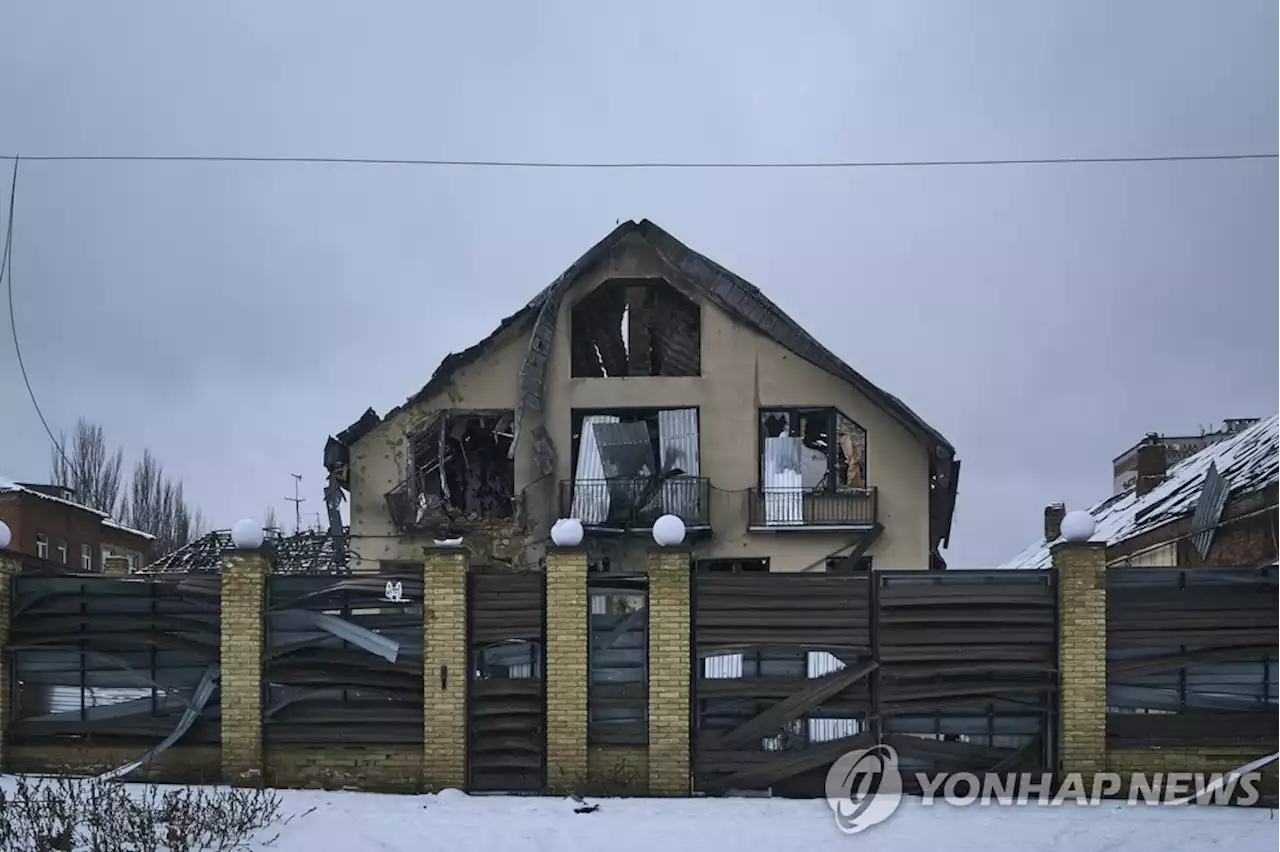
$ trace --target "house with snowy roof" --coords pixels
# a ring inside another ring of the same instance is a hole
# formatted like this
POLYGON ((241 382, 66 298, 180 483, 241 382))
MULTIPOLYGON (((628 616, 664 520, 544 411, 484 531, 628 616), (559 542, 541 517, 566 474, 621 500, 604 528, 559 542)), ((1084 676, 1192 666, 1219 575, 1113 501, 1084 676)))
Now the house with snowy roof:
MULTIPOLYGON (((1096 524, 1094 541, 1105 541, 1108 567, 1259 567, 1277 563, 1277 496, 1280 473, 1280 415, 1264 419, 1169 466, 1165 440, 1153 434, 1136 448, 1136 473, 1132 485, 1087 509, 1096 524)), ((1050 548, 1061 539, 1060 525, 1068 507, 1056 503, 1045 509, 1044 536, 1000 567, 1040 569, 1051 565, 1050 548)))
POLYGON ((21 483, 0 476, 0 520, 9 530, 9 550, 27 557, 67 566, 73 570, 90 572, 103 570, 107 559, 114 556, 124 558, 130 570, 137 570, 152 558, 154 535, 130 528, 103 512, 78 502, 73 490, 62 486, 21 483))

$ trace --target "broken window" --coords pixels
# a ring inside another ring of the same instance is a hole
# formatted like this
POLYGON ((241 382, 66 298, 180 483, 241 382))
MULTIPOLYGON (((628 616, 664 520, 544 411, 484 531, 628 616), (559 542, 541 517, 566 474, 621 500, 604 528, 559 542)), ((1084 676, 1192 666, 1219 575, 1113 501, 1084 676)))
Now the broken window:
POLYGON ((512 516, 515 492, 514 463, 508 456, 512 441, 512 412, 451 412, 443 413, 409 436, 409 450, 414 501, 413 509, 419 522, 425 517, 444 515, 472 518, 507 518, 512 516))
POLYGON ((571 374, 574 378, 665 376, 700 376, 700 310, 698 304, 682 294, 669 284, 658 279, 610 281, 596 288, 573 307, 571 318, 571 374))
POLYGON ((699 476, 699 435, 697 408, 658 410, 622 410, 615 413, 574 412, 573 448, 574 466, 569 514, 587 525, 635 526, 650 525, 662 514, 677 514, 689 527, 707 524, 708 495, 706 481, 699 476))
POLYGON ((764 410, 760 414, 762 456, 761 481, 765 488, 828 491, 866 488, 867 433, 863 428, 834 408, 764 410))

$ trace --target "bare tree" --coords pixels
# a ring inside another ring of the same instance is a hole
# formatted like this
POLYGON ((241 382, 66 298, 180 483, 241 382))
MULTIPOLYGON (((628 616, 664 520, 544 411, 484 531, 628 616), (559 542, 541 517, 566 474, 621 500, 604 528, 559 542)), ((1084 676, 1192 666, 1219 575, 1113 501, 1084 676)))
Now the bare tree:
POLYGON ((157 556, 169 553, 199 537, 203 531, 203 520, 200 512, 185 501, 182 480, 173 480, 165 475, 162 464, 148 450, 144 450, 143 456, 135 465, 129 490, 126 517, 130 526, 156 536, 155 549, 157 556))
POLYGON ((102 427, 80 417, 70 443, 64 433, 60 434, 59 445, 51 449, 51 480, 53 484, 70 488, 76 493, 78 501, 94 509, 114 515, 119 507, 122 476, 123 452, 119 447, 113 452, 108 451, 102 427))
POLYGON ((279 531, 277 523, 277 519, 274 505, 268 505, 264 511, 262 525, 265 530, 272 531, 279 531))

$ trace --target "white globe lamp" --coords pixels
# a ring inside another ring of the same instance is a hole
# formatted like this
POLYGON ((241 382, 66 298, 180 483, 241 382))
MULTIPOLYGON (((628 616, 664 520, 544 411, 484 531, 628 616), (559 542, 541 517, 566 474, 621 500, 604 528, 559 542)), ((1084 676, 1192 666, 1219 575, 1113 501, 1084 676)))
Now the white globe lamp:
POLYGON ((264 530, 259 523, 249 518, 245 518, 236 522, 232 527, 231 534, 232 543, 236 549, 249 551, 261 548, 264 541, 264 530))
POLYGON ((584 529, 581 520, 574 518, 564 518, 556 521, 551 530, 552 541, 556 546, 570 548, 579 546, 582 542, 584 537, 584 529))
POLYGON ((7 549, 11 543, 12 537, 10 528, 2 521, 0 521, 0 550, 7 549))
POLYGON ((684 542, 686 534, 685 524, 678 516, 671 514, 666 514, 656 520, 653 527, 653 539, 660 547, 676 547, 684 542))
POLYGON ((1088 512, 1077 510, 1068 513, 1063 517, 1060 528, 1063 539, 1068 542, 1076 543, 1087 542, 1094 534, 1096 527, 1094 520, 1088 512))

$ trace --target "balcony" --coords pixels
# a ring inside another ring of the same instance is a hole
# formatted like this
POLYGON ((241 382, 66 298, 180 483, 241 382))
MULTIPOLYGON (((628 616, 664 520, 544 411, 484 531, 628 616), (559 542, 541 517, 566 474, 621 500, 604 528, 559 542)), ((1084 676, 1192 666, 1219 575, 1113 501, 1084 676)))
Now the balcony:
POLYGON ((869 530, 878 522, 878 501, 876 487, 865 488, 833 491, 786 488, 752 489, 749 496, 749 527, 751 531, 771 531, 793 529, 836 531, 869 530))
POLYGON ((665 514, 673 514, 681 518, 689 531, 710 529, 710 489, 709 480, 701 477, 679 476, 661 482, 650 477, 618 477, 609 479, 565 480, 560 482, 560 507, 562 516, 579 518, 586 529, 612 532, 641 531, 648 532, 657 518, 665 514))

